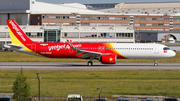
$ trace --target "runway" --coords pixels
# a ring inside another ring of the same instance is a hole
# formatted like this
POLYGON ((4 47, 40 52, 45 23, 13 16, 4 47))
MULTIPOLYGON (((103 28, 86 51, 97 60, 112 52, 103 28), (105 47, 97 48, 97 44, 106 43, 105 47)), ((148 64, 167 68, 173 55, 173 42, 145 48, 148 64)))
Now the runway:
POLYGON ((114 65, 104 65, 98 62, 94 62, 94 64, 93 66, 89 66, 85 65, 88 63, 84 62, 50 62, 0 62, 0 70, 20 70, 22 66, 23 70, 180 70, 180 63, 158 63, 158 66, 154 66, 153 63, 117 63, 114 65))

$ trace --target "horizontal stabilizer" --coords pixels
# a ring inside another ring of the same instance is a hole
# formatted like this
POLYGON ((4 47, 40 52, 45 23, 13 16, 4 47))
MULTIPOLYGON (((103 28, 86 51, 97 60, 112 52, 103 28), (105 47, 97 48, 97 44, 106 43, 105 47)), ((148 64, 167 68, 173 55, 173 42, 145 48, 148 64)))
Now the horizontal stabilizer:
POLYGON ((18 46, 11 44, 6 44, 8 45, 4 45, 4 47, 9 49, 18 50, 24 48, 23 46, 18 46))

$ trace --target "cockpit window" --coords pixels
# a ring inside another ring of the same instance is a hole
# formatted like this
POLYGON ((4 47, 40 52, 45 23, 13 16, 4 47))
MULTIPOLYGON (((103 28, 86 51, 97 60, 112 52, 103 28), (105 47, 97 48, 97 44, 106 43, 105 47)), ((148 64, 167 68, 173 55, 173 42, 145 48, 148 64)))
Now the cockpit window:
POLYGON ((164 47, 163 50, 170 50, 170 48, 166 47, 164 47))

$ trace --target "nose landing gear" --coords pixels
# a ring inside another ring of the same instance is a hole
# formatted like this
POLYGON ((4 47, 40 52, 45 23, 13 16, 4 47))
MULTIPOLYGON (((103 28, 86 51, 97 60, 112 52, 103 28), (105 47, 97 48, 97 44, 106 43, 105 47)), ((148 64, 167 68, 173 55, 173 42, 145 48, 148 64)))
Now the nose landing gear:
POLYGON ((158 66, 158 64, 156 59, 154 59, 154 66, 158 66))

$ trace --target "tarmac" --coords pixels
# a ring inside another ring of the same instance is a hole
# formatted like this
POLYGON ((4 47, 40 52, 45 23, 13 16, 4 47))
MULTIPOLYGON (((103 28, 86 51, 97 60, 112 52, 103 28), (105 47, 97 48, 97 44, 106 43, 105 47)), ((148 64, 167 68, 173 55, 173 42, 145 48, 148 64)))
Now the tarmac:
POLYGON ((158 66, 154 66, 154 63, 117 63, 113 65, 105 65, 98 62, 94 62, 93 64, 95 65, 91 66, 87 66, 87 63, 85 62, 51 62, 0 62, 0 70, 20 70, 22 66, 23 70, 180 70, 180 63, 158 63, 158 66))

